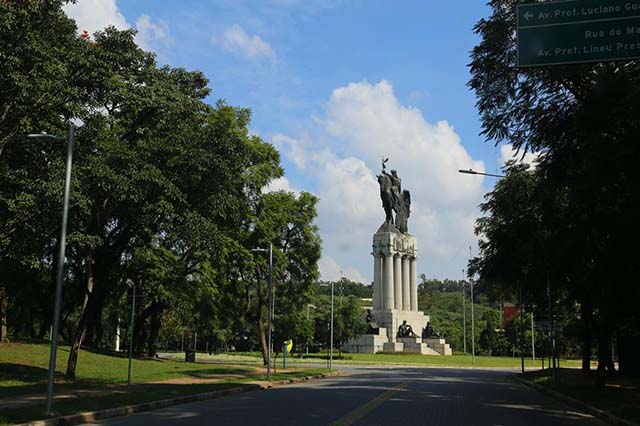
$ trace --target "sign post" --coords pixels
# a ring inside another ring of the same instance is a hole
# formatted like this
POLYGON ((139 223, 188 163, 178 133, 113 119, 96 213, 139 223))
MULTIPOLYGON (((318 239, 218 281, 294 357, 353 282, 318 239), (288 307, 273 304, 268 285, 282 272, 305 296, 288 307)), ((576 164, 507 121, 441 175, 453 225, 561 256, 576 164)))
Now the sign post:
POLYGON ((519 67, 570 64, 603 61, 628 60, 640 57, 640 0, 563 0, 538 3, 517 4, 517 61, 519 67))

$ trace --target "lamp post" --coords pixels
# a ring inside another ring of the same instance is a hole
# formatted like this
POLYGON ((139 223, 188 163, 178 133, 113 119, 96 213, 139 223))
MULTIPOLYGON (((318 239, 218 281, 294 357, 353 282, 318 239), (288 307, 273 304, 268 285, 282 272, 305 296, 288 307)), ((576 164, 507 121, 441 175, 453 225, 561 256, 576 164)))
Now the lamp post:
MULTIPOLYGON (((470 285, 471 309, 471 338, 472 364, 475 364, 475 334, 474 311, 474 297, 473 288, 474 286, 472 277, 470 275, 469 279, 470 285)), ((470 260, 472 259, 472 251, 471 246, 469 246, 470 260)))
MULTIPOLYGON (((310 318, 310 308, 316 309, 316 306, 312 304, 307 304, 307 320, 311 319, 310 318)), ((309 353, 309 346, 307 343, 306 348, 306 355, 310 354, 309 353)))
POLYGON ((467 351, 466 348, 466 304, 465 283, 465 269, 462 270, 463 274, 462 287, 463 315, 463 351, 465 355, 467 351))
MULTIPOLYGON (((474 336, 475 332, 474 327, 474 319, 473 286, 473 281, 470 277, 471 306, 471 314, 472 326, 471 330, 472 336, 472 363, 475 363, 475 340, 474 336)), ((476 171, 472 169, 461 169, 457 171, 463 174, 487 176, 499 178, 505 178, 505 175, 500 175, 488 173, 480 172, 476 171)), ((471 260, 471 247, 469 247, 470 255, 471 260)))
MULTIPOLYGON (((329 362, 329 367, 330 371, 332 370, 333 352, 333 343, 334 309, 334 283, 335 282, 331 281, 331 304, 330 335, 330 339, 329 362)), ((319 284, 322 286, 328 286, 328 284, 319 284)))
POLYGON ((471 342, 472 360, 472 364, 476 363, 475 362, 475 334, 474 327, 475 329, 474 320, 474 296, 473 289, 474 285, 472 279, 470 279, 470 283, 471 303, 471 320, 472 324, 471 331, 471 336, 472 340, 471 342))
POLYGON ((253 252, 269 252, 269 265, 268 288, 268 339, 267 362, 267 380, 271 382, 271 365, 272 343, 272 332, 273 310, 273 297, 272 280, 273 258, 272 254, 273 252, 273 247, 271 242, 268 249, 257 248, 250 250, 253 252))
POLYGON ((131 384, 132 357, 134 333, 135 306, 136 290, 136 285, 132 280, 128 280, 127 284, 131 287, 132 291, 132 308, 131 315, 130 336, 129 349, 128 372, 128 376, 127 385, 131 384))
MULTIPOLYGON (((53 386, 55 378, 55 373, 57 349, 57 338, 59 331, 61 306, 62 286, 66 247, 66 236, 70 190, 70 184, 72 165, 72 159, 74 136, 74 129, 73 124, 69 123, 67 131, 67 147, 66 170, 61 231, 59 245, 59 252, 57 269, 54 308, 53 324, 51 336, 51 346, 47 394, 46 411, 47 416, 52 416, 53 390, 53 386)), ((50 139, 58 141, 65 139, 62 137, 58 137, 44 132, 39 134, 29 134, 27 138, 50 139)))
POLYGON ((333 349, 333 342, 334 314, 334 283, 332 280, 331 285, 331 314, 330 337, 330 356, 329 367, 330 371, 332 371, 333 349))

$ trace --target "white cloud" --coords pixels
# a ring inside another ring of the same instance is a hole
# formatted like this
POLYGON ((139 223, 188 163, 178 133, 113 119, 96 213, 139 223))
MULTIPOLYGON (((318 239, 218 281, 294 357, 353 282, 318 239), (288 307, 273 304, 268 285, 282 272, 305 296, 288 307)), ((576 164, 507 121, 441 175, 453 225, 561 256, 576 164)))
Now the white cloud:
POLYGON ((115 0, 81 0, 75 3, 68 3, 62 7, 67 16, 75 20, 80 31, 87 31, 92 34, 97 31, 101 30, 107 26, 112 25, 121 30, 124 30, 133 27, 126 20, 118 8, 115 0))
POLYGON ((280 191, 285 191, 292 192, 297 194, 299 191, 292 187, 288 179, 283 176, 272 181, 263 189, 263 193, 273 192, 280 191))
POLYGON ((319 262, 319 268, 321 275, 321 279, 325 281, 337 281, 343 277, 355 282, 359 282, 365 285, 370 285, 370 283, 355 267, 347 267, 343 269, 331 256, 322 256, 319 262))
POLYGON ((259 59, 264 58, 274 62, 276 61, 276 53, 269 43, 265 41, 260 37, 256 35, 251 36, 240 26, 236 24, 226 28, 223 32, 220 37, 212 37, 212 44, 221 46, 225 50, 250 59, 259 59))
POLYGON ((292 138, 282 134, 276 134, 271 139, 272 144, 281 152, 287 152, 289 161, 293 162, 297 169, 302 170, 306 169, 306 164, 308 160, 308 154, 309 144, 305 141, 292 138))
POLYGON ((139 32, 136 36, 136 41, 139 46, 146 50, 153 50, 152 46, 162 47, 164 48, 168 47, 171 42, 171 39, 169 35, 169 25, 164 21, 157 20, 155 21, 148 15, 142 15, 136 22, 136 28, 139 32))
POLYGON ((519 162, 528 164, 535 167, 535 162, 539 157, 541 153, 533 152, 526 152, 523 158, 523 151, 517 152, 516 151, 511 144, 505 144, 500 147, 500 152, 501 156, 500 161, 503 166, 510 160, 515 160, 519 162))
POLYGON ((484 170, 484 162, 473 160, 461 144, 460 139, 451 125, 445 121, 429 123, 418 109, 401 105, 395 95, 391 84, 383 80, 375 85, 365 81, 348 85, 334 90, 326 107, 325 114, 318 119, 324 134, 314 135, 313 144, 306 136, 298 140, 278 135, 280 149, 286 159, 317 181, 316 193, 320 198, 318 223, 323 240, 324 260, 320 268, 323 275, 335 276, 335 264, 345 265, 342 270, 356 269, 366 283, 371 282, 372 262, 371 251, 372 235, 384 220, 376 177, 380 170, 382 156, 390 158, 389 167, 397 170, 403 181, 403 189, 410 189, 412 197, 412 213, 409 223, 409 231, 418 239, 421 256, 418 271, 429 276, 459 278, 468 256, 468 246, 477 244, 472 227, 478 214, 477 206, 483 199, 482 177, 461 175, 459 169, 484 170))
MULTIPOLYGON (((131 28, 135 28, 126 19, 119 9, 115 0, 81 0, 75 3, 67 3, 62 7, 67 16, 75 20, 80 32, 87 31, 91 34, 103 29, 108 26, 114 26, 120 30, 125 30, 131 28)), ((135 27, 138 31, 136 38, 136 43, 143 49, 149 51, 159 48, 167 47, 171 40, 169 33, 169 28, 167 22, 155 20, 150 15, 142 15, 137 19, 135 27)))

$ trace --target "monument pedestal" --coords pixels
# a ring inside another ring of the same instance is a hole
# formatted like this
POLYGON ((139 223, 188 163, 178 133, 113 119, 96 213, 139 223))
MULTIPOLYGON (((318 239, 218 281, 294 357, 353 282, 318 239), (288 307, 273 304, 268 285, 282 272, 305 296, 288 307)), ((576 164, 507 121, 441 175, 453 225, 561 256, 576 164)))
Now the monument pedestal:
POLYGON ((379 328, 379 334, 376 335, 372 334, 365 334, 349 340, 347 343, 343 344, 342 349, 347 352, 352 353, 361 353, 374 354, 385 350, 385 346, 389 341, 386 330, 385 328, 379 328))
POLYGON ((348 352, 361 353, 374 353, 378 351, 451 355, 451 350, 443 339, 429 339, 425 342, 419 337, 396 338, 399 327, 405 320, 417 336, 421 336, 423 330, 429 321, 429 316, 418 310, 417 271, 418 245, 416 239, 409 234, 400 232, 392 223, 384 222, 373 237, 374 275, 373 309, 371 311, 372 320, 380 327, 380 335, 362 335, 344 344, 343 349, 348 352))
POLYGON ((403 343, 403 352, 417 353, 425 355, 440 355, 441 353, 437 351, 432 348, 426 343, 424 343, 420 337, 404 337, 396 339, 403 343))

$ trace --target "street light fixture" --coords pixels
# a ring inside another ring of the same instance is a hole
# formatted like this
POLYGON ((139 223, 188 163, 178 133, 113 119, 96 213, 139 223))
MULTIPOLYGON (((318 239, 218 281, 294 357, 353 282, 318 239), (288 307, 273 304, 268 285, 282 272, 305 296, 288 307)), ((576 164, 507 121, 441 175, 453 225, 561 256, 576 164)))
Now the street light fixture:
POLYGON ((269 266, 268 289, 268 301, 269 307, 268 312, 268 337, 267 366, 267 380, 271 382, 271 365, 272 343, 272 330, 273 312, 274 308, 273 303, 272 275, 273 265, 273 246, 270 242, 269 249, 255 248, 250 251, 255 252, 269 252, 269 266))
MULTIPOLYGON (((471 347, 472 355, 472 363, 475 364, 475 337, 474 310, 474 300, 473 289, 474 285, 473 280, 470 276, 469 283, 470 281, 471 305, 471 339, 472 349, 471 347)), ((505 175, 500 175, 481 172, 476 171, 472 169, 460 169, 458 173, 473 175, 478 175, 494 177, 499 178, 505 178, 505 175)), ((470 255, 471 260, 471 247, 469 247, 470 255)))
POLYGON ((465 169, 461 169, 460 168, 459 173, 474 175, 480 175, 493 177, 500 178, 504 178, 507 176, 503 175, 492 174, 488 173, 480 172, 470 169, 466 170, 465 169))
MULTIPOLYGON (((62 286, 66 247, 66 236, 70 190, 70 186, 72 163, 72 156, 74 137, 74 128, 73 124, 69 123, 67 133, 67 147, 66 170, 63 207, 62 222, 59 246, 59 252, 57 270, 54 309, 53 324, 51 336, 51 346, 48 385, 47 391, 46 414, 53 417, 52 407, 53 399, 53 386, 55 378, 55 373, 57 349, 57 339, 59 331, 61 306, 62 286)), ((38 134, 29 134, 27 138, 50 139, 58 141, 64 140, 65 138, 52 135, 43 132, 38 134)))

